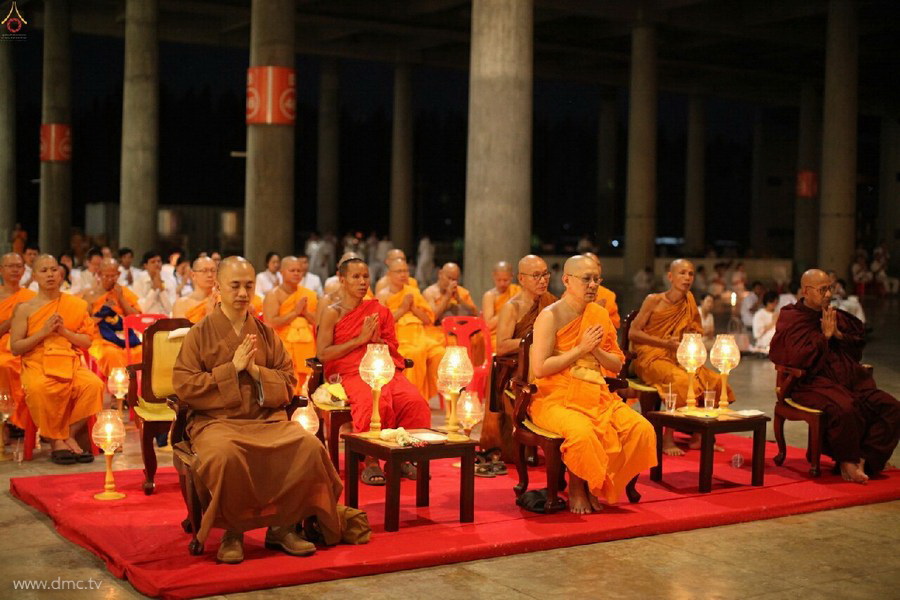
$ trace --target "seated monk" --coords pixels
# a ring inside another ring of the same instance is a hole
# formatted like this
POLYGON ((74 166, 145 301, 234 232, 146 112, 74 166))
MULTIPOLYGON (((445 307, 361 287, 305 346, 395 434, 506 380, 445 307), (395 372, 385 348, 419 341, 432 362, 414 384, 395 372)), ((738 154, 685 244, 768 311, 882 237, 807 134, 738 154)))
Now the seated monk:
MULTIPOLYGON (((350 403, 353 432, 368 432, 372 411, 372 390, 359 376, 359 365, 370 343, 387 344, 396 367, 395 376, 382 388, 379 405, 382 428, 403 427, 407 429, 426 428, 430 427, 431 415, 428 404, 415 387, 406 377, 397 377, 396 372, 404 369, 404 359, 399 353, 392 312, 375 300, 363 300, 369 289, 369 274, 367 264, 359 258, 352 258, 342 262, 339 269, 342 292, 341 300, 326 308, 320 322, 317 337, 318 354, 324 365, 324 374, 326 378, 339 374, 350 403)), ((371 485, 385 485, 385 474, 375 458, 367 457, 365 468, 361 474, 361 482, 371 485)), ((403 476, 412 479, 416 477, 416 467, 407 463, 400 468, 403 476)))
POLYGON ((22 357, 21 381, 25 392, 25 403, 42 436, 51 440, 51 460, 59 465, 93 461, 93 455, 83 450, 75 438, 88 418, 102 410, 103 382, 81 363, 81 350, 90 347, 95 327, 84 300, 59 291, 61 279, 57 261, 50 255, 41 255, 33 262, 33 280, 38 283, 38 294, 15 308, 10 329, 10 348, 13 355, 22 357))
MULTIPOLYGON (((533 328, 534 322, 541 310, 558 299, 547 291, 551 274, 544 260, 536 255, 527 255, 518 262, 518 278, 521 288, 499 311, 496 333, 497 339, 496 352, 497 356, 515 354, 521 341, 533 328)), ((514 363, 502 362, 499 369, 492 373, 491 396, 497 398, 501 409, 499 412, 485 411, 479 445, 484 451, 500 447, 502 461, 514 462, 515 443, 512 437, 512 430, 515 420, 514 409, 511 399, 505 395, 509 381, 515 372, 514 363)))
POLYGON ((444 345, 425 334, 425 327, 433 323, 432 309, 417 287, 409 283, 409 269, 405 259, 397 258, 388 264, 388 285, 377 294, 378 300, 391 311, 396 325, 396 334, 399 345, 398 350, 402 356, 412 359, 414 364, 413 368, 404 370, 405 376, 414 384, 424 398, 428 399, 437 394, 437 369, 444 354, 444 345))
POLYGON ((138 296, 129 289, 118 284, 118 279, 121 275, 117 261, 112 258, 105 258, 101 260, 99 284, 85 292, 83 297, 88 303, 90 313, 98 324, 89 353, 97 360, 102 373, 107 377, 113 368, 124 367, 128 364, 124 348, 124 328, 120 320, 126 316, 141 313, 138 296), (108 314, 109 310, 104 311, 104 307, 108 307, 116 315, 108 314), (109 328, 104 329, 107 324, 111 324, 109 328))
POLYGON ((530 415, 534 424, 565 437, 561 449, 563 461, 569 472, 569 510, 577 515, 602 510, 601 500, 613 504, 630 481, 643 470, 656 465, 656 437, 651 424, 608 389, 603 374, 619 373, 625 358, 616 341, 616 332, 605 309, 594 302, 601 277, 595 261, 583 256, 575 256, 565 262, 563 280, 566 290, 563 298, 541 311, 535 322, 530 362, 538 390, 530 407, 530 415))
POLYGON ((264 302, 265 323, 274 329, 284 344, 285 349, 292 359, 294 372, 297 381, 293 392, 298 395, 312 370, 306 364, 306 360, 316 356, 315 334, 316 314, 318 299, 315 292, 299 285, 302 275, 301 263, 295 256, 288 256, 281 260, 280 269, 282 283, 266 295, 264 302))
POLYGON ((482 316, 492 333, 492 347, 496 349, 496 330, 500 311, 503 305, 520 291, 520 287, 516 284, 511 283, 513 276, 511 265, 505 261, 499 261, 492 271, 492 278, 495 286, 484 293, 482 300, 482 316))
MULTIPOLYGON (((385 264, 388 268, 396 259, 401 259, 405 262, 407 258, 404 251, 401 249, 395 248, 389 250, 386 255, 384 261, 385 264)), ((388 286, 388 274, 386 273, 376 282, 374 290, 375 295, 388 286)), ((408 279, 408 284, 415 286, 418 290, 419 286, 418 283, 414 277, 410 276, 408 279)))
POLYGON ((437 282, 424 290, 423 295, 430 303, 434 312, 436 325, 446 315, 458 316, 467 315, 478 315, 479 312, 472 299, 470 292, 459 284, 461 273, 459 266, 449 261, 439 270, 437 282))
MULTIPOLYGON (((632 346, 637 355, 634 363, 636 374, 647 384, 655 387, 662 396, 671 386, 672 393, 677 395, 676 405, 680 407, 686 404, 689 380, 689 375, 676 359, 676 352, 684 333, 703 333, 701 317, 695 299, 690 291, 694 277, 694 266, 689 260, 679 259, 671 263, 667 276, 671 286, 667 292, 648 295, 631 325, 629 335, 632 346)), ((702 390, 717 390, 716 399, 721 397, 721 376, 704 366, 695 373, 694 389, 702 407, 702 390)), ((667 428, 664 433, 663 450, 666 454, 677 456, 685 453, 675 445, 673 430, 667 428)), ((700 434, 694 434, 689 447, 697 450, 700 446, 700 434)), ((727 392, 730 402, 734 402, 734 394, 729 386, 727 392)), ((722 447, 716 446, 716 450, 722 451, 722 447)))
POLYGON ((12 354, 9 344, 9 336, 13 311, 17 305, 33 298, 37 293, 19 285, 25 271, 23 258, 14 251, 0 256, 0 273, 3 283, 0 287, 0 390, 7 390, 15 403, 15 410, 10 417, 10 423, 24 429, 26 422, 27 407, 24 400, 24 393, 21 381, 21 358, 12 354))
MULTIPOLYGON (((334 276, 327 278, 323 288, 324 292, 323 298, 318 304, 316 315, 316 322, 320 324, 322 314, 327 307, 341 300, 343 294, 338 271, 334 276)), ((338 269, 341 263, 352 258, 361 258, 357 253, 351 252, 346 252, 340 258, 338 262, 338 269)), ((366 301, 375 297, 371 290, 368 290, 365 299, 366 301)))
POLYGON ((212 527, 226 529, 216 556, 220 562, 234 564, 243 561, 242 537, 244 531, 267 526, 265 545, 298 557, 315 553, 315 546, 295 533, 295 525, 315 514, 329 544, 340 540, 340 522, 335 506, 343 488, 326 450, 317 438, 286 418, 285 407, 289 403, 295 382, 291 359, 273 330, 249 314, 250 298, 254 295, 255 273, 251 263, 240 257, 227 257, 219 266, 217 277, 222 302, 187 334, 174 367, 173 384, 180 401, 189 407, 191 415, 187 430, 195 457, 194 474, 203 485, 208 501, 196 538, 205 542, 212 527))
MULTIPOLYGON (((598 288, 595 302, 606 309, 614 326, 617 330, 620 326, 620 317, 618 307, 616 301, 616 293, 605 287, 601 284, 598 288)), ((599 257, 595 254, 591 252, 585 252, 584 255, 592 259, 596 264, 602 273, 602 266, 599 257)))
POLYGON ((833 289, 826 272, 812 268, 804 273, 801 280, 801 299, 781 309, 769 354, 770 360, 779 365, 803 369, 806 374, 794 383, 790 397, 795 403, 824 412, 825 450, 838 464, 845 480, 862 483, 883 470, 897 445, 900 434, 900 401, 877 387, 871 373, 859 363, 865 343, 865 329, 863 323, 851 314, 831 306, 833 289))
POLYGON ((191 274, 193 292, 188 295, 177 299, 173 308, 173 318, 186 318, 193 323, 199 323, 205 316, 213 311, 219 300, 219 294, 215 289, 217 267, 215 262, 210 258, 205 256, 193 260, 191 274))

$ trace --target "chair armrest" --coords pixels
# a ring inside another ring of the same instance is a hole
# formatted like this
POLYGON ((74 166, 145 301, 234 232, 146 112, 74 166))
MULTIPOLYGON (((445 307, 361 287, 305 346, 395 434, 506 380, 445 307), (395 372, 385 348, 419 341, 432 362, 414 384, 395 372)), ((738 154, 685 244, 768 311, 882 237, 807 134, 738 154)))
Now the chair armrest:
POLYGON ((414 362, 412 359, 406 358, 404 360, 404 365, 406 369, 410 369, 414 367, 414 362))
POLYGON ((861 364, 861 366, 867 375, 867 376, 872 377, 874 372, 874 366, 870 364, 864 364, 861 364))
POLYGON ((173 424, 171 434, 171 442, 173 446, 178 443, 184 441, 190 442, 186 431, 188 423, 189 410, 186 404, 180 401, 178 397, 173 395, 166 398, 167 405, 176 412, 176 418, 173 424))
POLYGON ((784 402, 785 398, 790 396, 791 390, 795 381, 805 376, 806 372, 802 369, 775 364, 776 376, 776 395, 778 402, 784 402))
POLYGON ((311 397, 317 388, 323 383, 324 377, 324 364, 316 357, 312 357, 307 359, 306 360, 306 366, 312 370, 307 382, 307 391, 310 397, 311 397))
POLYGON ((622 389, 627 389, 629 386, 628 382, 621 375, 618 377, 604 377, 609 390, 612 392, 622 389))
POLYGON ((515 401, 515 415, 516 423, 521 423, 528 418, 528 411, 534 395, 537 391, 537 385, 527 383, 515 377, 512 381, 512 387, 515 391, 516 398, 515 401))
POLYGON ((128 388, 125 401, 126 405, 133 408, 138 405, 138 372, 142 370, 142 364, 138 363, 139 364, 128 365, 125 367, 129 377, 128 384, 128 388))

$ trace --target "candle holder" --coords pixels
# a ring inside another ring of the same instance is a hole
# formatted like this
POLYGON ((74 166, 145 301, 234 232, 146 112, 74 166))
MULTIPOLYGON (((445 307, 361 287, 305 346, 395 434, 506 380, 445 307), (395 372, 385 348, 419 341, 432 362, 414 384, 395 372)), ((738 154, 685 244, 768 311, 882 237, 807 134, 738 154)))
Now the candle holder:
POLYGON ((448 346, 438 367, 437 376, 438 389, 446 395, 450 412, 448 418, 447 429, 448 433, 447 437, 448 441, 468 441, 468 436, 459 434, 459 424, 457 420, 457 406, 461 389, 469 384, 474 374, 474 369, 465 347, 459 346, 448 346))
POLYGON ((696 398, 694 390, 694 380, 696 371, 705 363, 707 355, 706 349, 703 343, 701 334, 697 333, 685 333, 679 346, 676 353, 676 357, 679 363, 688 373, 688 391, 686 401, 686 409, 692 409, 696 407, 696 398))
POLYGON ((2 438, 0 442, 0 462, 11 460, 11 459, 7 454, 5 449, 6 439, 6 430, 5 425, 15 409, 15 402, 11 394, 5 390, 0 393, 0 416, 2 416, 2 422, 0 422, 0 427, 3 427, 2 438))
POLYGON ((91 434, 93 442, 104 451, 106 465, 104 491, 94 495, 95 499, 104 501, 117 500, 125 497, 124 493, 116 491, 115 483, 112 470, 112 461, 116 449, 122 446, 125 436, 125 429, 118 411, 112 410, 102 410, 96 416, 96 420, 91 434))
POLYGON ((368 344, 366 353, 360 363, 359 370, 360 376, 366 384, 372 388, 373 405, 369 431, 361 434, 363 437, 375 439, 380 438, 381 424, 379 405, 381 390, 393 377, 396 369, 387 344, 368 344))
POLYGON ((114 397, 116 401, 116 408, 120 414, 123 412, 123 402, 128 390, 129 379, 126 369, 122 367, 114 367, 111 370, 107 380, 107 389, 114 397))
POLYGON ((459 422, 463 429, 464 435, 469 438, 473 429, 483 418, 484 413, 483 406, 476 392, 463 391, 459 396, 457 403, 456 411, 459 418, 459 422))
POLYGON ((320 420, 315 410, 312 405, 311 399, 306 405, 296 408, 291 418, 291 420, 299 425, 305 430, 311 434, 316 435, 320 427, 320 420))
POLYGON ((710 361, 721 374, 722 379, 721 388, 721 393, 718 405, 720 411, 729 411, 728 388, 728 376, 731 370, 737 367, 741 360, 740 350, 736 343, 733 335, 727 334, 719 334, 716 339, 710 353, 710 361))

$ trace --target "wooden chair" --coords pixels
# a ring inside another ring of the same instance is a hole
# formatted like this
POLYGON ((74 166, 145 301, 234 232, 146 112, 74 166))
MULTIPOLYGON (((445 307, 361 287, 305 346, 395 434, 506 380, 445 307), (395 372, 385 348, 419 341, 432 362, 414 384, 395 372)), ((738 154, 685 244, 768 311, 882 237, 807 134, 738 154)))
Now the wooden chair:
POLYGON ((123 318, 123 329, 125 345, 126 362, 130 365, 135 363, 132 356, 132 350, 130 342, 130 332, 133 331, 142 336, 148 327, 159 320, 167 318, 166 314, 139 313, 141 314, 127 315, 123 318))
POLYGON ((145 477, 143 488, 145 494, 151 495, 155 488, 154 480, 157 469, 157 461, 153 443, 156 436, 168 433, 172 423, 176 419, 175 406, 176 398, 172 381, 174 365, 185 337, 169 340, 169 333, 177 329, 192 327, 192 323, 186 319, 173 319, 163 318, 155 322, 144 330, 142 349, 142 363, 126 366, 130 377, 127 399, 128 406, 134 413, 141 442, 141 451, 145 477), (140 380, 140 393, 137 385, 140 380))
POLYGON ((477 392, 482 399, 486 397, 487 385, 491 368, 491 361, 493 353, 489 328, 484 320, 480 317, 458 316, 449 316, 442 319, 441 324, 447 339, 447 345, 451 344, 451 336, 455 337, 457 345, 466 347, 469 356, 473 363, 474 373, 472 380, 466 389, 477 392), (473 338, 480 333, 483 340, 484 349, 483 360, 479 363, 475 362, 479 357, 476 353, 476 347, 473 343, 473 338))
POLYGON ((620 388, 620 394, 629 398, 637 398, 641 409, 641 413, 645 415, 652 411, 660 410, 661 398, 658 391, 655 387, 644 384, 636 375, 633 370, 633 362, 638 355, 631 350, 631 346, 629 334, 632 323, 640 310, 634 310, 625 317, 621 329, 621 348, 625 356, 625 361, 619 378, 627 387, 620 388))

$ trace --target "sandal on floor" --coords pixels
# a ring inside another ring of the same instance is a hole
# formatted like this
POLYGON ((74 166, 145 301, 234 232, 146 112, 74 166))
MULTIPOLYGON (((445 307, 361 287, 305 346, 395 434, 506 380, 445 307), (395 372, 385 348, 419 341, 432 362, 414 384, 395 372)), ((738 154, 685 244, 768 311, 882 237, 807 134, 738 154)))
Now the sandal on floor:
POLYGON ((365 468, 364 468, 360 475, 361 482, 367 485, 374 486, 384 486, 386 482, 386 478, 384 472, 380 466, 375 465, 371 465, 365 468))
POLYGON ((77 463, 77 455, 71 450, 66 449, 64 450, 55 450, 51 452, 50 461, 59 465, 69 465, 77 463))
POLYGON ((491 463, 476 463, 474 470, 474 475, 477 477, 492 478, 496 476, 492 468, 491 463))
POLYGON ((94 462, 95 457, 92 453, 87 451, 84 451, 76 455, 76 461, 79 463, 90 463, 94 462))
POLYGON ((400 471, 401 477, 411 480, 416 480, 418 475, 417 469, 416 465, 409 462, 404 462, 401 464, 400 471))
POLYGON ((494 475, 508 475, 508 467, 503 461, 498 459, 494 461, 488 465, 494 475))

